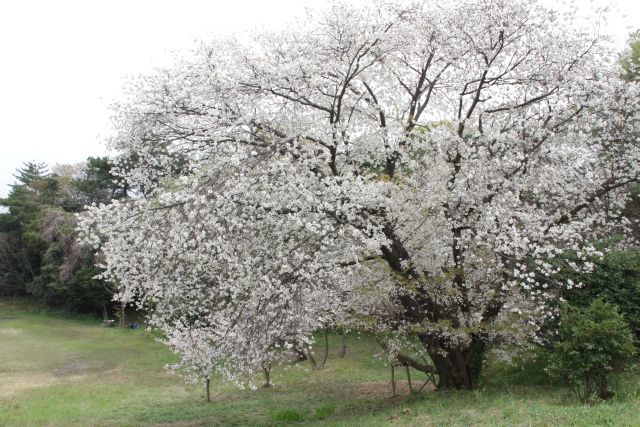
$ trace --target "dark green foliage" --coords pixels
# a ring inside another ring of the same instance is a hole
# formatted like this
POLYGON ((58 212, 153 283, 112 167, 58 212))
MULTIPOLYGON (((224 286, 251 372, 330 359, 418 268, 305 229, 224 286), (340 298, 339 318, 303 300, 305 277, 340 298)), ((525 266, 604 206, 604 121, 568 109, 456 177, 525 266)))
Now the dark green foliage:
POLYGON ((66 309, 70 311, 99 313, 104 305, 110 300, 110 295, 104 283, 93 278, 100 272, 93 266, 94 260, 94 255, 92 251, 79 245, 76 239, 75 225, 76 221, 73 215, 58 208, 52 208, 44 213, 40 232, 48 245, 43 255, 42 265, 40 274, 28 286, 29 293, 40 298, 47 305, 66 309))
POLYGON ((633 365, 635 351, 632 335, 626 322, 613 305, 606 303, 602 299, 593 300, 587 308, 578 308, 567 305, 563 306, 557 335, 547 356, 547 371, 551 378, 564 381, 579 398, 582 402, 589 402, 594 395, 604 399, 612 397, 613 393, 609 388, 610 374, 622 372, 633 365))
POLYGON ((581 288, 565 291, 563 296, 570 304, 580 307, 587 307, 596 299, 601 298, 617 306, 621 314, 625 317, 637 339, 640 339, 640 249, 633 248, 624 250, 612 250, 604 255, 604 259, 593 259, 594 268, 591 273, 576 274, 564 273, 575 282, 581 282, 585 285, 581 288))
POLYGON ((127 188, 119 177, 113 174, 111 165, 106 157, 89 157, 81 177, 74 179, 71 184, 72 187, 75 191, 77 199, 82 205, 86 205, 108 203, 113 199, 126 197, 127 193, 127 188))
POLYGON ((49 306, 55 307, 59 307, 68 311, 87 313, 100 313, 103 306, 109 302, 111 295, 106 288, 104 283, 93 278, 99 273, 92 265, 81 266, 69 279, 63 281, 54 276, 39 276, 34 283, 32 293, 37 296, 41 296, 43 301, 49 306))
POLYGON ((72 212, 77 212, 87 203, 107 203, 111 196, 123 197, 124 191, 114 182, 115 177, 111 175, 108 162, 103 158, 89 158, 83 177, 72 180, 68 177, 50 176, 45 165, 29 162, 15 174, 17 180, 6 199, 0 199, 0 204, 9 209, 4 213, 0 213, 0 295, 32 295, 51 307, 63 308, 71 311, 100 313, 104 305, 110 303, 110 293, 102 282, 93 278, 99 273, 93 265, 95 255, 92 249, 80 246, 76 240, 76 220, 72 212))
POLYGON ((16 296, 24 293, 26 289, 26 285, 33 274, 29 260, 21 241, 19 237, 11 233, 0 232, 0 295, 9 295, 16 296))
POLYGON ((43 207, 54 198, 56 184, 45 174, 43 165, 29 162, 14 175, 19 182, 11 186, 11 191, 7 198, 0 200, 0 206, 7 208, 7 212, 0 214, 0 285, 0 292, 7 291, 12 294, 25 292, 27 283, 31 282, 40 272, 42 260, 42 255, 46 249, 46 243, 39 234, 39 222, 43 207))

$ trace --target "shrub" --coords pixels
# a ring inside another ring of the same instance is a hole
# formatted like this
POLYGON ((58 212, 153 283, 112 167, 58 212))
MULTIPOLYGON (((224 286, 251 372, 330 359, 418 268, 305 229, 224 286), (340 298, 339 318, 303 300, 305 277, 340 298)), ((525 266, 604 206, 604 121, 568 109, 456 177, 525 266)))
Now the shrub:
POLYGON ((562 296, 574 306, 587 307, 594 299, 603 298, 608 302, 615 304, 627 320, 637 339, 640 340, 640 249, 631 248, 624 250, 615 249, 605 254, 604 259, 593 259, 594 269, 589 273, 577 274, 573 272, 565 272, 567 277, 576 282, 580 282, 584 284, 582 288, 569 290, 562 296))
POLYGON ((605 302, 601 299, 595 299, 587 308, 579 308, 568 305, 563 306, 556 338, 548 354, 546 371, 553 378, 565 381, 582 402, 589 402, 596 393, 602 400, 612 397, 613 393, 608 386, 610 374, 624 371, 632 365, 635 350, 632 335, 628 325, 614 306, 605 302))

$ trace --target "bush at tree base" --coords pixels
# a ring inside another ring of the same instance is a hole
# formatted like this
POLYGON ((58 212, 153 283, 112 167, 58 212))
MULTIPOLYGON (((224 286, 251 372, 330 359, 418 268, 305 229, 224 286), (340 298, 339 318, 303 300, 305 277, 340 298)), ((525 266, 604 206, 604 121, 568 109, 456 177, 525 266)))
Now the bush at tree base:
POLYGON ((615 306, 596 298, 587 308, 576 308, 567 304, 563 306, 558 332, 551 349, 547 351, 547 371, 551 378, 561 380, 566 383, 582 402, 590 402, 595 395, 603 399, 610 398, 614 393, 608 388, 612 374, 621 373, 633 366, 635 352, 633 336, 624 318, 618 312, 615 306))

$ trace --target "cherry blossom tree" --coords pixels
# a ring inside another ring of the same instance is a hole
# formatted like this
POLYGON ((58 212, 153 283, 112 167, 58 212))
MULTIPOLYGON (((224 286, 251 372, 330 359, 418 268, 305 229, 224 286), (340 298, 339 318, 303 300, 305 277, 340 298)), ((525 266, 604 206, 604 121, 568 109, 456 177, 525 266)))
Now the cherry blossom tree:
POLYGON ((288 357, 287 350, 300 343, 311 345, 315 329, 341 323, 419 342, 430 363, 414 359, 393 344, 393 357, 407 366, 438 375, 439 388, 473 388, 488 347, 535 337, 541 323, 553 316, 559 290, 580 284, 555 281, 552 259, 570 249, 584 260, 569 267, 588 271, 588 255, 598 254, 590 242, 614 227, 626 228, 625 219, 616 213, 624 206, 624 187, 639 180, 639 84, 621 82, 615 58, 606 41, 575 28, 565 18, 531 1, 497 0, 403 4, 383 3, 361 9, 337 3, 309 19, 307 24, 281 32, 261 33, 246 43, 231 39, 205 43, 171 68, 141 78, 130 87, 130 97, 116 107, 117 134, 109 144, 125 159, 137 159, 121 171, 130 188, 145 188, 145 197, 93 208, 81 224, 85 240, 101 248, 105 260, 103 277, 120 283, 123 301, 135 301, 149 310, 151 322, 188 361, 195 347, 208 367, 241 384, 244 378, 288 357), (204 345, 183 345, 187 337, 204 345))

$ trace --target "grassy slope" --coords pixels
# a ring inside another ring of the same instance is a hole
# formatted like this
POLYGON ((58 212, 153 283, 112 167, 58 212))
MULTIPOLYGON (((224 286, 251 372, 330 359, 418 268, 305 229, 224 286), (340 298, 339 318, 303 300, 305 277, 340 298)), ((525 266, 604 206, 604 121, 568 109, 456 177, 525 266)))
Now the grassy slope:
MULTIPOLYGON (((607 425, 640 425, 640 385, 637 376, 620 385, 616 398, 610 403, 588 406, 578 405, 564 390, 544 386, 526 385, 528 374, 492 367, 491 379, 482 391, 437 393, 429 391, 417 397, 401 396, 388 400, 388 369, 371 356, 377 349, 369 339, 350 337, 347 359, 330 356, 324 371, 308 372, 306 364, 288 369, 275 368, 273 380, 277 387, 244 392, 218 383, 213 386, 214 403, 204 403, 202 387, 187 385, 178 376, 168 373, 162 366, 175 360, 168 350, 143 331, 99 327, 98 320, 71 318, 29 311, 25 306, 0 301, 0 350, 0 425, 159 425, 173 423, 180 425, 274 425, 285 423, 336 425, 607 425)), ((339 337, 332 336, 331 348, 335 350, 339 345, 339 337)))

